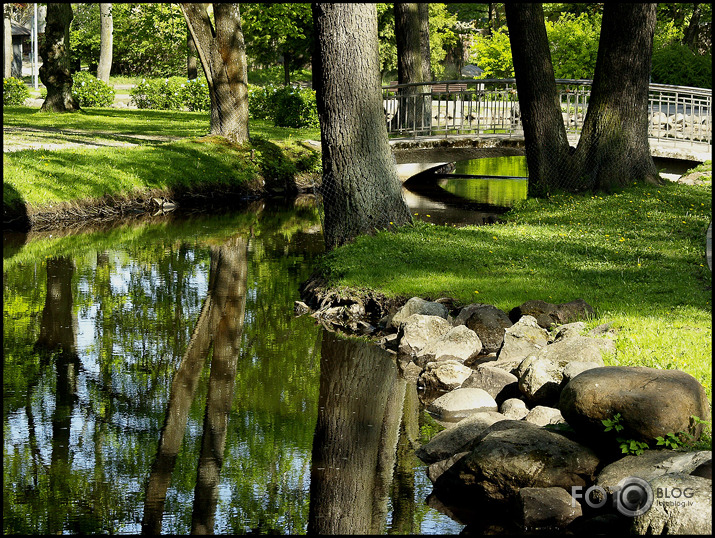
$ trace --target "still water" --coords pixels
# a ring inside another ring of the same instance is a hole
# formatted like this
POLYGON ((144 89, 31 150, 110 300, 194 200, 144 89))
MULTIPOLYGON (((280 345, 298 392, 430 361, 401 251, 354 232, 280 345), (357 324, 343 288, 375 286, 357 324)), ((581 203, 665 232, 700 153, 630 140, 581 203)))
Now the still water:
POLYGON ((4 234, 3 266, 3 402, 3 528, 5 534, 104 533, 325 533, 397 533, 452 534, 464 527, 425 503, 432 489, 424 466, 414 455, 414 448, 432 427, 418 403, 416 389, 399 377, 393 357, 366 342, 338 338, 307 316, 296 317, 292 311, 300 283, 307 279, 323 246, 318 213, 313 206, 282 208, 261 205, 225 215, 146 219, 82 233, 4 234))

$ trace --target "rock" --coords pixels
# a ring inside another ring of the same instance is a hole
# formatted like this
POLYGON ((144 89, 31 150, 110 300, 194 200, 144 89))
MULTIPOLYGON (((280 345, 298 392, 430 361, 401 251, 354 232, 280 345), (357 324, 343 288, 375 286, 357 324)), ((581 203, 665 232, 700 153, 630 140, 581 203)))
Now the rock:
POLYGON ((712 459, 708 460, 708 461, 701 464, 694 470, 690 474, 693 476, 697 476, 705 478, 712 480, 712 459))
POLYGON ((691 415, 706 421, 710 421, 710 409, 705 390, 695 378, 684 372, 676 370, 664 370, 642 367, 622 367, 612 366, 587 370, 573 378, 563 389, 560 396, 559 407, 564 417, 571 427, 578 432, 603 442, 604 430, 601 420, 610 419, 620 413, 620 424, 625 428, 618 433, 621 438, 650 442, 669 433, 690 432, 697 440, 702 430, 702 424, 691 425, 691 415))
POLYGON ((548 332, 537 324, 536 319, 531 316, 523 316, 513 325, 505 330, 504 339, 502 346, 497 356, 497 360, 490 366, 495 366, 510 371, 517 367, 526 357, 537 352, 548 344, 549 338, 548 332))
POLYGON ((453 427, 439 432, 426 444, 416 450, 415 454, 424 462, 430 464, 449 458, 460 452, 470 451, 473 447, 473 443, 488 427, 497 422, 505 419, 504 415, 495 411, 484 411, 475 413, 462 420, 453 427))
POLYGON ((541 406, 536 406, 528 412, 524 419, 527 422, 540 426, 545 426, 551 424, 564 424, 565 422, 561 413, 560 410, 551 407, 541 406))
POLYGON ((662 450, 648 450, 639 455, 628 455, 604 467, 596 477, 595 484, 604 489, 609 494, 613 493, 617 485, 623 480, 629 477, 638 477, 650 481, 658 476, 670 473, 680 473, 689 474, 695 470, 701 465, 712 459, 712 451, 700 451, 683 453, 664 449, 662 450))
POLYGON ((518 378, 514 375, 502 369, 485 364, 477 366, 461 386, 464 388, 479 388, 484 390, 492 396, 497 403, 518 395, 518 378))
POLYGON ((427 473, 428 477, 431 481, 433 483, 449 468, 453 465, 460 459, 468 454, 468 452, 460 452, 446 459, 433 463, 428 466, 427 473))
POLYGON ((429 362, 436 362, 444 359, 443 357, 450 356, 456 358, 462 363, 479 355, 482 349, 482 344, 479 338, 475 332, 463 325, 452 327, 447 333, 429 341, 426 346, 418 352, 415 362, 419 365, 423 365, 429 362))
POLYGON ((418 297, 411 297, 401 309, 396 312, 391 321, 390 326, 397 328, 411 316, 415 314, 440 317, 446 320, 449 313, 447 307, 439 303, 435 302, 427 301, 418 297))
POLYGON ((493 398, 485 391, 481 389, 469 388, 460 388, 443 395, 433 401, 427 408, 427 410, 441 420, 452 422, 457 422, 474 413, 485 411, 497 411, 497 405, 493 398))
POLYGON ((583 486, 589 485, 600 460, 591 449, 574 442, 559 434, 523 421, 506 420, 498 422, 487 428, 477 440, 475 448, 441 475, 434 485, 445 495, 456 497, 473 496, 499 502, 511 501, 516 498, 520 489, 526 487, 560 487, 569 491, 572 486, 583 486))
POLYGON ((445 334, 453 327, 443 317, 429 315, 413 314, 402 323, 398 332, 399 344, 398 349, 400 353, 415 355, 420 351, 432 340, 436 339, 445 334))
POLYGON ((299 316, 304 314, 309 313, 312 311, 310 307, 303 302, 301 301, 296 300, 295 302, 294 300, 294 312, 296 316, 299 316))
POLYGON ((563 374, 561 384, 563 388, 568 382, 579 374, 587 370, 604 366, 603 362, 575 361, 571 361, 563 368, 563 374))
POLYGON ((642 535, 712 535, 712 482, 707 479, 680 473, 668 473, 655 478, 649 482, 655 498, 652 507, 644 513, 633 518, 631 534, 642 535))
POLYGON ((541 300, 530 300, 515 308, 509 312, 509 318, 515 322, 525 315, 533 316, 541 327, 548 328, 556 324, 565 324, 594 316, 595 312, 593 308, 582 299, 577 299, 568 303, 556 304, 548 303, 541 300))
POLYGON ((464 366, 461 362, 454 360, 446 360, 439 362, 431 362, 427 364, 424 370, 420 375, 417 381, 418 389, 428 391, 447 392, 459 388, 466 379, 470 376, 472 372, 471 368, 464 366))
POLYGON ((464 325, 475 332, 479 337, 482 344, 482 353, 487 353, 496 352, 500 349, 504 339, 504 330, 513 324, 505 312, 491 305, 485 304, 472 304, 462 308, 454 322, 454 326, 464 325))
POLYGON ((500 407, 500 411, 507 419, 514 420, 520 420, 524 418, 528 415, 529 411, 524 401, 517 398, 510 398, 503 402, 500 407))
POLYGON ((518 506, 520 510, 520 523, 527 530, 540 530, 561 529, 567 526, 574 520, 582 515, 581 505, 573 502, 573 498, 567 491, 560 487, 539 488, 525 487, 518 492, 518 506))
POLYGON ((574 336, 580 336, 585 329, 585 322, 574 322, 563 325, 559 327, 553 341, 557 341, 574 336))

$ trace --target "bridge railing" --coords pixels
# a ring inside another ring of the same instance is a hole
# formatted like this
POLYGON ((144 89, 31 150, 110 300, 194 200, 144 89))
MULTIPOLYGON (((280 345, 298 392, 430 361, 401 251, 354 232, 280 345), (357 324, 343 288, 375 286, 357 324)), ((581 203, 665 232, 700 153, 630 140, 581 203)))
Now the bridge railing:
MULTIPOLYGON (((383 86, 383 101, 388 132, 393 137, 421 137, 499 134, 503 136, 524 136, 515 79, 481 79, 477 80, 458 80, 383 86)), ((651 84, 649 91, 649 137, 660 140, 685 141, 712 145, 712 91, 707 89, 651 84)), ((568 133, 579 134, 585 118, 591 89, 591 80, 556 79, 557 87, 564 124, 568 133)))

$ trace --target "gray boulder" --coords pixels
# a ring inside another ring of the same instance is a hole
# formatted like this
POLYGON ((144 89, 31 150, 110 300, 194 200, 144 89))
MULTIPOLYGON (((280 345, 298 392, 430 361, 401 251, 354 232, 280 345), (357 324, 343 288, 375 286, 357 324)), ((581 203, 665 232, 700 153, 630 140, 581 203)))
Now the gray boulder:
POLYGON ((417 354, 415 361, 418 365, 423 365, 429 362, 437 362, 448 356, 456 359, 463 363, 479 355, 482 349, 482 344, 477 334, 463 324, 452 328, 444 334, 436 338, 429 341, 417 354))
POLYGON ((427 364, 424 370, 420 375, 417 381, 417 385, 418 389, 428 391, 447 392, 459 388, 472 372, 471 368, 464 366, 461 362, 454 360, 447 360, 438 362, 431 362, 427 364))
POLYGON ((472 414, 483 411, 497 411, 497 405, 494 399, 485 391, 481 389, 471 388, 459 388, 439 397, 428 406, 427 410, 437 418, 449 422, 457 422, 472 414))
POLYGON ((513 324, 505 312, 489 304, 472 304, 462 308, 454 322, 454 326, 464 325, 475 332, 480 338, 482 345, 482 353, 486 354, 496 352, 500 349, 504 339, 504 330, 513 324))
POLYGON ((529 410, 523 400, 516 398, 510 398, 503 402, 500 407, 500 411, 508 420, 520 420, 528 416, 529 410))
POLYGON ((495 411, 484 411, 475 413, 462 420, 452 427, 439 432, 426 444, 416 450, 415 454, 424 462, 430 464, 449 458, 458 453, 472 450, 474 442, 488 427, 495 423, 506 419, 502 414, 495 411))
POLYGON ((563 424, 566 422, 558 409, 545 406, 536 406, 531 409, 525 417, 524 420, 538 426, 545 426, 551 424, 563 424))
POLYGON ((506 420, 498 422, 487 428, 475 442, 475 448, 441 475, 434 485, 442 491, 454 495, 474 494, 478 497, 503 502, 514 500, 522 487, 560 487, 569 490, 573 486, 585 486, 591 482, 599 462, 598 458, 592 450, 556 433, 523 421, 506 420))
POLYGON ((582 299, 577 299, 568 303, 556 304, 548 303, 541 300, 530 300, 513 309, 509 313, 509 317, 512 321, 516 321, 526 314, 534 317, 539 325, 544 328, 550 328, 554 325, 561 325, 589 318, 595 315, 594 309, 582 299))
POLYGON ((617 413, 621 415, 620 424, 625 428, 618 433, 621 438, 650 442, 669 433, 688 432, 698 438, 702 430, 702 424, 691 425, 690 417, 694 416, 706 421, 710 421, 710 408, 705 390, 695 378, 684 372, 676 370, 664 370, 642 367, 619 367, 613 366, 587 370, 573 378, 563 389, 560 396, 559 407, 568 424, 576 431, 593 438, 603 440, 604 430, 602 419, 612 419, 617 413))
POLYGON ((514 369, 527 357, 536 353, 541 349, 547 346, 549 340, 549 336, 548 332, 537 324, 536 319, 531 316, 524 316, 518 320, 515 324, 505 330, 504 339, 502 346, 497 355, 497 360, 489 365, 494 366, 510 371, 514 369))
POLYGON ((669 473, 654 478, 649 482, 654 495, 654 502, 650 509, 644 513, 633 518, 631 529, 631 534, 642 535, 712 535, 712 481, 707 479, 682 473, 669 473))
POLYGON ((463 388, 479 388, 484 390, 490 394, 498 403, 510 398, 518 395, 518 378, 514 375, 500 368, 491 366, 487 363, 476 367, 462 385, 463 388))
POLYGON ((572 502, 573 498, 567 491, 560 487, 537 488, 531 487, 525 487, 518 492, 518 506, 520 513, 520 523, 525 530, 554 530, 563 528, 582 515, 582 510, 580 504, 572 502))
POLYGON ((403 323, 407 321, 408 318, 414 314, 436 316, 447 319, 449 313, 447 307, 442 304, 436 302, 428 301, 418 297, 411 297, 401 309, 397 311, 390 322, 390 326, 397 328, 403 323))
POLYGON ((436 339, 445 334, 452 328, 447 320, 439 316, 417 314, 413 314, 401 323, 398 333, 399 345, 397 350, 401 353, 411 355, 415 355, 421 351, 430 341, 436 339))

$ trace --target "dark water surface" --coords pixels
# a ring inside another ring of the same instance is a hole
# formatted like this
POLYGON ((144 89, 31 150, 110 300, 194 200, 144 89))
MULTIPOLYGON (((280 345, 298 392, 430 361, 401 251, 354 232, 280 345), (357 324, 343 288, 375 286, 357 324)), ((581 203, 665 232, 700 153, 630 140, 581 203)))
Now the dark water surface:
POLYGON ((3 527, 5 534, 104 533, 307 533, 455 533, 464 527, 425 504, 432 487, 412 447, 431 432, 417 400, 416 389, 399 377, 393 356, 366 342, 336 338, 307 316, 295 317, 292 305, 323 247, 318 214, 314 208, 254 208, 249 211, 181 219, 157 218, 85 233, 4 234, 3 369, 3 430, 4 434, 3 527))

